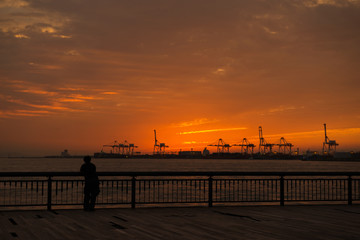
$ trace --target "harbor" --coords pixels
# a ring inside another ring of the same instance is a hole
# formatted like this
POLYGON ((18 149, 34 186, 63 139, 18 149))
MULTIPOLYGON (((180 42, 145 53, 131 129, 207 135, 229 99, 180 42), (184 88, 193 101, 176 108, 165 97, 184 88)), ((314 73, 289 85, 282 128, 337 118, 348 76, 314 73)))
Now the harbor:
MULTIPOLYGON (((294 151, 294 144, 289 142, 282 136, 277 143, 267 141, 263 135, 263 130, 260 125, 258 129, 259 135, 259 142, 258 147, 247 139, 243 138, 241 143, 228 144, 220 137, 216 142, 208 144, 202 151, 196 150, 190 150, 167 151, 168 145, 158 140, 156 130, 154 130, 154 144, 152 154, 142 154, 138 151, 134 151, 139 147, 133 143, 129 143, 126 139, 123 143, 116 140, 112 143, 103 145, 101 151, 93 154, 94 158, 170 158, 211 159, 275 159, 296 160, 335 161, 360 161, 360 152, 338 152, 336 148, 339 144, 336 140, 330 140, 327 134, 326 124, 323 124, 324 128, 324 141, 322 144, 322 152, 306 150, 300 153, 299 147, 294 151), (209 147, 215 147, 215 151, 210 152, 209 147), (231 148, 236 148, 239 150, 230 151, 231 148), (256 152, 256 146, 259 149, 256 152)), ((60 157, 70 157, 67 150, 61 153, 60 157)))

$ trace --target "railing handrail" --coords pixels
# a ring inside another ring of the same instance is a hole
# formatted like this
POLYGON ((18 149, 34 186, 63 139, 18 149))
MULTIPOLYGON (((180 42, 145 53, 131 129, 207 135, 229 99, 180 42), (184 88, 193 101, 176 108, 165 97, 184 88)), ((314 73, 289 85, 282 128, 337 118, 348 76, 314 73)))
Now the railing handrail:
MULTIPOLYGON (((126 204, 131 204, 132 209, 138 204, 155 203, 168 203, 160 200, 160 194, 165 192, 164 183, 168 185, 167 190, 171 189, 171 196, 173 200, 173 187, 168 188, 170 183, 176 189, 176 199, 185 197, 185 203, 194 203, 187 200, 187 195, 194 186, 198 186, 199 196, 207 194, 208 198, 196 203, 203 203, 207 201, 210 208, 214 202, 223 202, 216 199, 222 196, 222 188, 229 192, 236 191, 234 187, 237 182, 238 194, 240 194, 239 181, 241 185, 241 195, 245 191, 245 201, 258 201, 259 195, 267 196, 263 201, 279 201, 280 205, 284 205, 288 201, 347 201, 350 206, 354 201, 359 201, 360 172, 279 172, 270 172, 210 171, 195 171, 189 172, 171 171, 127 172, 98 172, 98 176, 107 176, 112 178, 100 178, 100 182, 106 191, 106 198, 110 187, 112 195, 116 182, 116 191, 126 192, 126 204), (139 192, 145 193, 145 186, 151 189, 153 196, 157 195, 159 199, 147 202, 145 195, 142 201, 138 199, 142 196, 139 192), (296 198, 299 193, 304 193, 304 198, 296 198), (310 195, 315 197, 304 199, 310 195), (120 189, 118 181, 122 182, 120 189), (114 178, 119 176, 128 178, 114 178), (326 192, 328 198, 324 197, 326 192), (348 196, 343 197, 344 193, 348 196), (229 188, 231 183, 233 187, 229 188)), ((13 196, 15 204, 3 201, 5 206, 25 206, 16 204, 17 192, 21 192, 24 186, 26 194, 27 189, 31 189, 30 194, 41 191, 41 196, 47 195, 46 205, 49 211, 53 205, 62 205, 53 201, 53 197, 62 196, 63 187, 73 189, 74 183, 77 190, 79 185, 83 188, 84 180, 80 172, 0 172, 0 182, 8 192, 9 196, 13 196)), ((224 202, 230 201, 231 194, 228 194, 224 202)), ((38 206, 46 206, 42 201, 38 206)), ((172 201, 179 204, 178 200, 172 201)), ((69 190, 72 195, 73 190, 69 190)))
MULTIPOLYGON (((323 172, 319 171, 315 172, 271 172, 261 171, 251 172, 223 171, 208 171, 210 172, 196 171, 189 172, 181 171, 140 171, 138 172, 97 172, 98 176, 128 176, 132 177, 141 176, 208 176, 206 177, 213 176, 360 176, 360 172, 323 172)), ((14 177, 35 176, 39 177, 44 176, 44 177, 55 176, 82 176, 81 172, 0 172, 0 177, 14 177)))

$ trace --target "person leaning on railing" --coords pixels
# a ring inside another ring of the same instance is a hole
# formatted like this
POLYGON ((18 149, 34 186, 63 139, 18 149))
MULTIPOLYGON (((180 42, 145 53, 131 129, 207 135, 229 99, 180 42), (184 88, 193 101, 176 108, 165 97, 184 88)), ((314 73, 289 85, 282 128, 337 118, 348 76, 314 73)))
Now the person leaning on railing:
POLYGON ((92 163, 91 162, 91 158, 90 156, 86 156, 85 155, 84 160, 85 163, 81 166, 80 170, 81 174, 85 177, 84 198, 84 210, 87 211, 94 211, 96 200, 96 198, 100 191, 99 186, 99 180, 96 171, 96 166, 92 163))

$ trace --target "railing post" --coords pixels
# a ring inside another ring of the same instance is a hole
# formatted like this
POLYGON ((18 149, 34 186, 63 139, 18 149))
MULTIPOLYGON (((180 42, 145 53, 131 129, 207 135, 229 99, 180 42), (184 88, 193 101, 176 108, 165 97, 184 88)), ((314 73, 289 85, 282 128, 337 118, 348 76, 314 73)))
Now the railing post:
POLYGON ((48 189, 47 194, 48 192, 47 203, 47 210, 49 211, 51 210, 52 202, 51 204, 52 200, 52 177, 50 176, 48 176, 48 184, 47 189, 48 187, 47 191, 48 189))
POLYGON ((211 207, 213 206, 213 179, 211 175, 208 180, 208 206, 211 207))
POLYGON ((133 209, 135 208, 136 200, 136 178, 134 175, 132 178, 131 193, 131 208, 133 209))
POLYGON ((283 206, 284 206, 284 177, 282 174, 280 177, 280 205, 283 206))
POLYGON ((348 178, 348 205, 352 205, 352 179, 350 175, 348 178))

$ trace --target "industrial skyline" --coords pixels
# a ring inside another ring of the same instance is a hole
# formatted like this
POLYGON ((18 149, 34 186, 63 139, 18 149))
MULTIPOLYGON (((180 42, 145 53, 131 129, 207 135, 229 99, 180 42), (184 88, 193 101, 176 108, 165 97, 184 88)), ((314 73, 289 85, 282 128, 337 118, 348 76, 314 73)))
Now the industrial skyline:
POLYGON ((360 0, 281 0, 277 1, 249 0, 199 1, 178 0, 94 1, 65 1, 4 0, 0 5, 0 156, 33 156, 57 154, 67 148, 71 154, 86 154, 99 151, 103 144, 126 140, 139 146, 139 151, 152 153, 154 149, 154 128, 158 131, 159 139, 168 146, 167 151, 200 150, 221 138, 227 143, 241 145, 244 138, 259 147, 258 127, 263 126, 265 139, 270 143, 278 143, 282 137, 296 148, 322 151, 324 139, 323 123, 327 123, 328 142, 336 140, 338 151, 360 151, 360 67, 360 28, 360 0))
MULTIPOLYGON (((234 153, 239 153, 247 155, 259 154, 262 155, 274 154, 287 155, 299 155, 304 154, 308 151, 312 151, 310 149, 303 149, 300 152, 300 148, 289 142, 283 136, 275 140, 277 135, 268 138, 272 140, 268 142, 263 135, 262 126, 258 127, 259 134, 258 139, 254 138, 250 139, 254 142, 250 142, 247 138, 243 138, 241 142, 233 143, 225 142, 221 137, 212 143, 202 142, 197 148, 197 153, 202 147, 204 151, 209 151, 206 147, 217 147, 210 152, 219 154, 234 153), (297 150, 293 150, 295 146, 297 150), (257 145, 253 144, 257 142, 257 145)), ((104 144, 99 154, 105 153, 131 156, 143 153, 139 151, 135 152, 135 148, 139 148, 134 143, 130 143, 126 140, 120 142, 116 140, 112 143, 104 144), (107 151, 103 149, 108 149, 107 151)), ((316 154, 329 155, 333 156, 336 151, 336 146, 340 145, 334 140, 330 140, 327 134, 326 124, 323 124, 324 128, 323 132, 324 136, 322 144, 322 151, 313 150, 316 154)), ((157 137, 156 130, 154 130, 154 140, 153 151, 151 154, 155 155, 176 154, 183 151, 184 149, 169 148, 172 150, 168 150, 169 146, 165 143, 160 142, 157 137)), ((195 151, 192 146, 189 151, 195 151)), ((151 152, 146 152, 142 154, 148 154, 151 152)), ((305 134, 309 135, 309 131, 305 134)), ((189 143, 194 144, 195 142, 189 143)))

